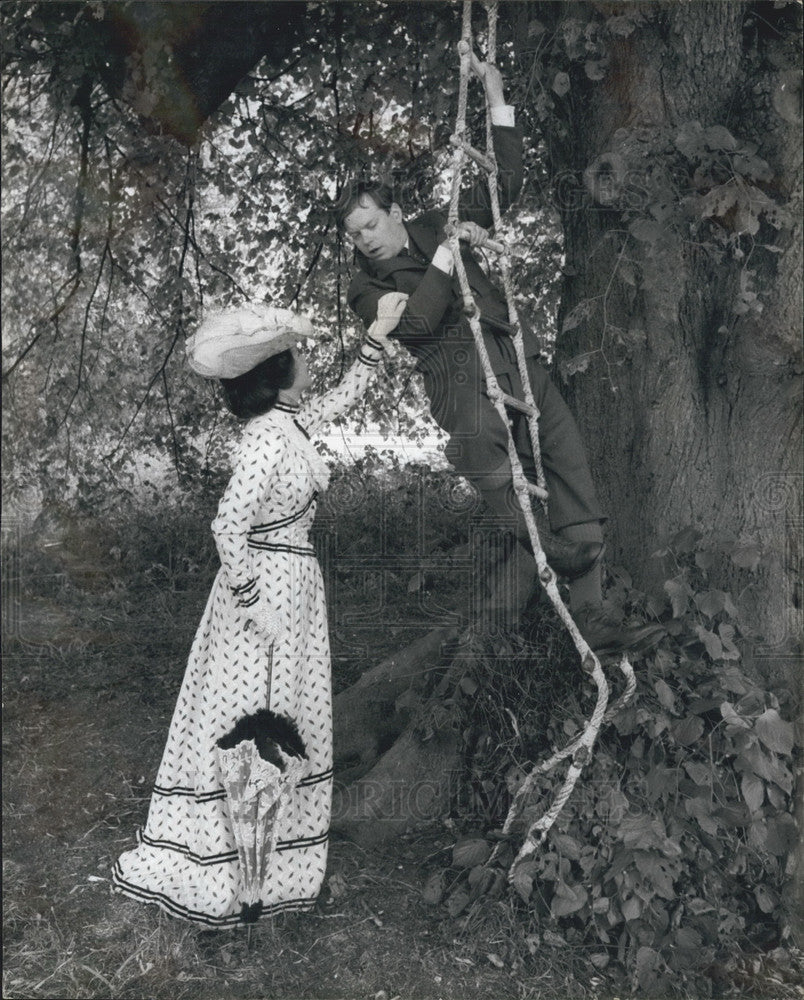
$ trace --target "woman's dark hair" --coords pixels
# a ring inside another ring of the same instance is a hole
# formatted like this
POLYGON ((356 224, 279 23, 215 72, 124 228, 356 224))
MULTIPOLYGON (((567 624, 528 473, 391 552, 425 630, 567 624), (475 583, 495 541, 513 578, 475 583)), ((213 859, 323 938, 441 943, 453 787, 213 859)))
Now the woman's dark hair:
POLYGON ((290 388, 295 378, 295 363, 292 351, 288 349, 266 359, 242 375, 229 379, 220 379, 226 406, 237 418, 246 419, 269 412, 275 405, 280 390, 290 388))

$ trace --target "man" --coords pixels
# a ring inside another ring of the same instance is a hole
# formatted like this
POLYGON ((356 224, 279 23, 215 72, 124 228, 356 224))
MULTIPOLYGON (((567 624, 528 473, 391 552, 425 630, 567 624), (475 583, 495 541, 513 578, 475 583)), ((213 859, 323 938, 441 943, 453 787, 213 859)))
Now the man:
MULTIPOLYGON (((409 295, 406 308, 393 335, 415 356, 435 421, 450 435, 446 453, 453 467, 474 484, 491 511, 509 523, 518 541, 531 550, 526 524, 512 487, 506 429, 486 394, 483 373, 455 275, 452 253, 444 233, 445 215, 430 211, 406 224, 390 188, 379 183, 357 182, 345 191, 335 207, 336 222, 355 246, 358 271, 348 289, 349 304, 367 326, 376 319, 379 298, 393 289, 409 295)), ((538 348, 533 335, 523 332, 530 380, 539 414, 540 449, 549 496, 550 532, 539 531, 549 564, 570 583, 570 606, 587 641, 598 653, 637 648, 656 637, 654 626, 630 629, 605 619, 601 609, 602 522, 605 517, 597 501, 581 438, 571 413, 537 360, 538 348)), ((503 393, 523 399, 504 295, 490 281, 470 251, 481 243, 493 221, 485 176, 477 181, 460 205, 459 237, 470 246, 461 253, 477 307, 492 368, 503 393)), ((522 133, 514 124, 514 109, 504 102, 502 77, 497 69, 472 57, 472 69, 483 82, 491 115, 500 189, 500 207, 503 212, 518 195, 522 185, 522 133)), ((525 415, 510 410, 517 451, 527 477, 534 482, 536 472, 525 415)))

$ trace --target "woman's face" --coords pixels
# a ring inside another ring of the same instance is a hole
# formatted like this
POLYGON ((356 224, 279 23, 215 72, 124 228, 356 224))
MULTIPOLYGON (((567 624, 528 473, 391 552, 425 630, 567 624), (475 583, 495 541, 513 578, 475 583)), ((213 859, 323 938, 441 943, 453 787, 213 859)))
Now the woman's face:
POLYGON ((302 393, 312 385, 312 381, 308 369, 305 355, 299 351, 296 347, 292 347, 292 352, 294 360, 294 380, 291 386, 291 390, 298 394, 302 393))

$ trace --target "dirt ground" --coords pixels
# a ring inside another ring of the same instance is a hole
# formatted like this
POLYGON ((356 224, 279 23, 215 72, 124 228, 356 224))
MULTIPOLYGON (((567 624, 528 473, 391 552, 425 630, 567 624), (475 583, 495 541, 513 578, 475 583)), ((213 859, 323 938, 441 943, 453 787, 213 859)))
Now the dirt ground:
POLYGON ((244 932, 204 930, 112 893, 109 870, 118 854, 134 845, 134 829, 145 821, 150 794, 198 612, 196 594, 171 594, 143 618, 143 609, 111 595, 74 594, 64 599, 27 599, 5 641, 4 758, 4 998, 194 998, 198 1000, 347 998, 353 1000, 560 998, 597 996, 595 989, 572 980, 565 957, 557 954, 537 970, 505 958, 506 916, 485 912, 482 927, 458 927, 423 902, 420 891, 429 873, 456 839, 444 823, 400 840, 387 853, 367 853, 348 841, 332 840, 326 885, 313 914, 283 916, 255 927, 249 948, 244 932))

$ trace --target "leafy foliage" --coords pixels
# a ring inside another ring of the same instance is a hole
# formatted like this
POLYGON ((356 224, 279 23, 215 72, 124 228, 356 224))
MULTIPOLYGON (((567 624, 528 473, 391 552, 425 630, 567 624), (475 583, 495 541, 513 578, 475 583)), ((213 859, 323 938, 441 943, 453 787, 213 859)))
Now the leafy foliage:
MULTIPOLYGON (((457 79, 452 52, 458 28, 449 5, 374 4, 320 6, 306 24, 309 34, 279 67, 267 59, 250 73, 207 122, 192 148, 144 129, 142 117, 159 97, 160 74, 145 74, 134 95, 111 89, 105 64, 95 28, 104 22, 104 4, 45 5, 17 4, 7 10, 8 53, 4 127, 4 276, 7 489, 12 493, 33 482, 49 497, 73 496, 88 505, 136 486, 146 459, 179 484, 193 476, 232 424, 221 424, 215 394, 184 370, 182 342, 204 308, 253 299, 296 305, 310 315, 324 333, 312 365, 320 388, 337 380, 353 353, 359 332, 343 301, 352 263, 332 224, 328 208, 348 175, 372 172, 393 181, 409 214, 438 203, 457 79)), ((522 202, 522 222, 517 228, 522 313, 549 334, 556 307, 557 233, 533 194, 522 202)), ((397 353, 367 400, 363 416, 385 430, 397 426, 414 438, 422 429, 423 394, 404 352, 397 353)), ((472 123, 480 128, 484 109, 475 106, 472 123)))
MULTIPOLYGON (((663 611, 669 638, 638 668, 638 697, 615 716, 610 731, 603 733, 583 777, 539 852, 511 871, 512 905, 521 911, 520 926, 528 947, 562 947, 585 955, 593 975, 627 973, 638 995, 664 997, 687 991, 706 996, 748 971, 751 956, 784 944, 792 915, 784 912, 785 862, 798 837, 792 809, 794 755, 800 743, 788 718, 796 712, 792 692, 763 688, 741 665, 739 616, 731 595, 708 587, 706 568, 717 554, 756 568, 756 554, 749 545, 719 544, 688 528, 676 534, 668 547, 677 571, 666 583, 667 604, 663 611)), ((532 631, 530 657, 516 640, 503 659, 489 658, 471 677, 471 697, 462 700, 475 793, 460 818, 470 831, 457 843, 449 869, 434 872, 424 889, 425 899, 468 926, 493 899, 500 899, 519 838, 552 801, 563 775, 545 774, 506 844, 495 833, 532 762, 575 735, 584 718, 580 671, 570 678, 571 651, 556 638, 554 625, 539 624, 532 631)), ((622 613, 657 606, 633 588, 626 572, 618 572, 607 597, 622 613)), ((511 946, 510 961, 526 949, 511 946)))

